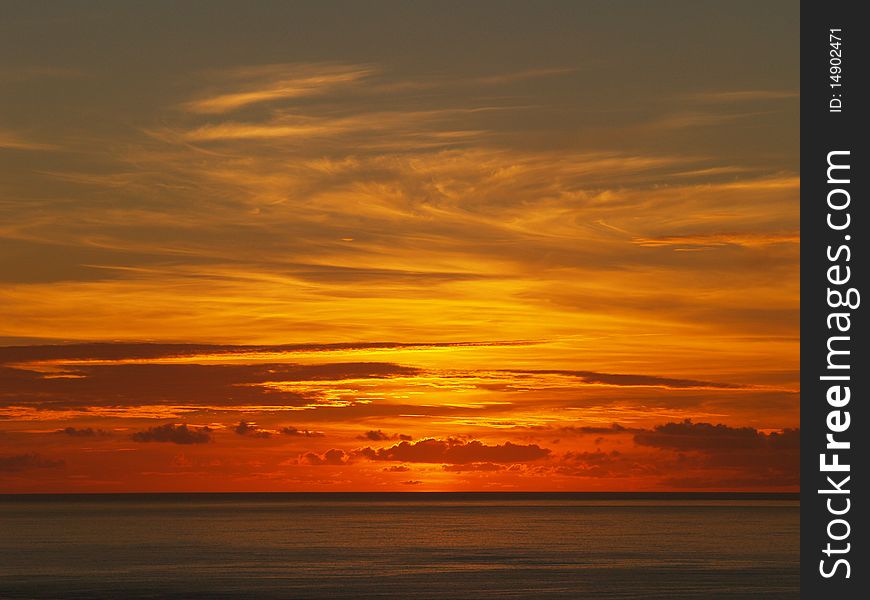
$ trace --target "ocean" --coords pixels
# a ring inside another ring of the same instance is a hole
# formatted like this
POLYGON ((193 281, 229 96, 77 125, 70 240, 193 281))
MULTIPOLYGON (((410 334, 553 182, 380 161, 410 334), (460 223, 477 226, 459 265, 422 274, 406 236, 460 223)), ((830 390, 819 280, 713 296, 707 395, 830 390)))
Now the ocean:
POLYGON ((572 599, 797 598, 799 594, 799 504, 795 496, 757 495, 426 493, 299 494, 154 494, 47 496, 0 496, 0 599, 36 598, 343 599, 572 599))

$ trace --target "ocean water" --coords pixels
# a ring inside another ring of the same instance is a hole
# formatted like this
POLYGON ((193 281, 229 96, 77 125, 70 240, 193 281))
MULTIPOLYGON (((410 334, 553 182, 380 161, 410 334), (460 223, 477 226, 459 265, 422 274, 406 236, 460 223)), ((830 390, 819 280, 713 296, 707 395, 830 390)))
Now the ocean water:
POLYGON ((724 498, 641 495, 525 494, 194 494, 100 496, 0 497, 0 598, 203 598, 362 599, 375 598, 562 599, 687 598, 798 598, 799 589, 799 503, 794 499, 738 496, 724 498))

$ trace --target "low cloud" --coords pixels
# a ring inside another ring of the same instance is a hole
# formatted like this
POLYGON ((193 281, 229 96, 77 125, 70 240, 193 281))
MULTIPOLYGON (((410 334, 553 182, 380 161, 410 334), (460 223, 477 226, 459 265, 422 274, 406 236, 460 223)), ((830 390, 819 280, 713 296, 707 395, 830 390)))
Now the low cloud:
POLYGON ((322 454, 316 454, 313 452, 307 452, 302 457, 302 462, 315 466, 330 465, 345 465, 350 463, 350 455, 343 450, 333 448, 332 450, 328 450, 322 454))
POLYGON ((555 428, 551 430, 544 430, 561 436, 610 435, 634 433, 643 431, 642 429, 628 428, 617 423, 614 423, 609 426, 570 426, 555 428))
POLYGON ((383 441, 400 440, 409 441, 413 439, 412 436, 404 434, 388 434, 379 429, 380 430, 371 430, 362 435, 356 437, 358 438, 356 439, 374 441, 383 441))
POLYGON ((430 438, 414 443, 406 441, 388 448, 373 449, 369 447, 357 451, 358 454, 372 460, 417 463, 442 463, 450 465, 477 463, 511 463, 533 461, 549 456, 551 451, 535 444, 520 445, 509 442, 497 445, 488 445, 476 440, 468 442, 453 438, 442 440, 430 438))
POLYGON ((111 434, 105 430, 89 428, 76 428, 72 426, 57 430, 52 433, 61 434, 73 437, 85 437, 108 436, 111 434))
POLYGON ((554 469, 558 474, 582 477, 606 478, 651 475, 656 473, 661 465, 656 461, 634 455, 628 455, 616 450, 605 452, 598 449, 594 451, 568 452, 563 455, 559 463, 554 469))
POLYGON ((451 472, 461 472, 470 471, 487 472, 503 470, 508 468, 504 465, 488 462, 484 463, 459 464, 455 465, 443 465, 443 470, 451 472))
POLYGON ((303 455, 301 461, 310 465, 316 466, 329 465, 343 465, 348 464, 350 460, 350 456, 342 450, 338 449, 331 449, 322 454, 318 454, 310 452, 303 455))
POLYGON ((26 453, 24 454, 0 456, 0 472, 12 472, 25 471, 35 469, 41 469, 60 468, 65 466, 65 461, 53 459, 46 457, 36 453, 26 453))
POLYGON ((732 487, 795 486, 800 484, 800 429, 785 429, 780 432, 765 433, 750 427, 732 427, 723 424, 697 423, 686 420, 681 422, 672 422, 657 426, 653 430, 636 434, 634 438, 636 444, 671 452, 684 467, 673 471, 677 474, 665 480, 666 484, 677 487, 732 487), (694 473, 686 471, 692 468, 701 470, 694 473))
POLYGON ((280 431, 283 435, 291 436, 312 437, 324 437, 325 435, 323 432, 307 430, 301 430, 293 426, 286 426, 280 429, 280 431))
POLYGON ((240 421, 238 425, 233 428, 233 430, 236 434, 244 436, 262 438, 266 438, 271 437, 271 433, 257 428, 255 424, 252 424, 245 421, 240 421))
POLYGON ((634 440, 637 444, 665 449, 684 450, 716 451, 721 450, 759 449, 767 447, 799 448, 798 430, 788 429, 780 433, 765 433, 750 427, 735 428, 723 424, 695 423, 688 419, 681 422, 672 422, 657 426, 653 430, 635 434, 634 440))
POLYGON ((165 424, 134 433, 131 438, 137 442, 165 442, 179 444, 199 444, 211 442, 211 429, 207 427, 195 428, 190 428, 185 424, 180 425, 170 424, 165 424))

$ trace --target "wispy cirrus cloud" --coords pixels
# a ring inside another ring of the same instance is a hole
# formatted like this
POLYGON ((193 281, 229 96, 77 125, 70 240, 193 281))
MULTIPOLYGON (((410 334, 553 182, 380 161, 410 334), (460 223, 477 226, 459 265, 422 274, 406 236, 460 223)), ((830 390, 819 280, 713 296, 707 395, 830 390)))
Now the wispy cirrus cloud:
POLYGON ((638 238, 633 241, 642 247, 671 247, 675 249, 707 249, 728 246, 737 246, 746 248, 761 247, 773 244, 791 243, 796 244, 800 242, 800 235, 798 231, 781 233, 774 232, 766 233, 717 233, 694 235, 689 234, 685 235, 666 236, 658 238, 638 238))
POLYGON ((17 133, 0 129, 0 149, 34 151, 51 150, 55 150, 60 147, 56 144, 32 140, 17 133))
POLYGON ((307 97, 328 93, 344 86, 356 84, 376 73, 377 69, 371 66, 321 63, 296 63, 234 68, 211 74, 231 80, 237 91, 227 92, 220 92, 184 103, 183 108, 191 112, 209 114, 219 114, 233 111, 252 105, 273 101, 307 97))
POLYGON ((354 92, 365 96, 391 94, 395 92, 505 85, 535 79, 568 76, 577 71, 577 67, 548 67, 527 69, 493 75, 450 77, 398 81, 389 78, 382 68, 371 64, 340 64, 324 62, 243 66, 206 72, 205 79, 212 82, 215 91, 180 105, 184 110, 205 115, 219 115, 270 102, 289 101, 317 96, 328 96, 327 102, 334 100, 337 95, 354 92))
POLYGON ((698 101, 714 103, 728 103, 751 102, 785 100, 796 99, 800 97, 799 91, 789 90, 722 90, 718 91, 702 92, 689 95, 689 98, 698 101))

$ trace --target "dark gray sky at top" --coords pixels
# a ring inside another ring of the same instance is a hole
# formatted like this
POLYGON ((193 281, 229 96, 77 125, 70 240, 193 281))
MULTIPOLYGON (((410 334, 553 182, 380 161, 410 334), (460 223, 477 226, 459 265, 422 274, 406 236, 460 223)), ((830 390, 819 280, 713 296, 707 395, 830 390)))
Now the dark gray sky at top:
MULTIPOLYGON (((576 146, 617 146, 622 150, 673 146, 745 157, 754 155, 772 167, 796 169, 798 156, 797 106, 762 119, 742 118, 709 140, 697 131, 671 132, 665 139, 620 137, 619 130, 686 101, 683 95, 734 90, 772 90, 796 92, 799 82, 797 2, 670 2, 100 2, 72 3, 4 2, 0 31, 0 125, 43 138, 60 131, 84 137, 155 125, 165 107, 187 99, 204 71, 246 65, 321 61, 378 65, 387 77, 421 79, 492 76, 532 69, 575 69, 570 76, 526 79, 496 90, 434 89, 407 100, 422 106, 493 102, 493 96, 511 96, 514 103, 535 105, 547 98, 548 110, 537 111, 520 120, 497 115, 487 124, 520 134, 513 143, 576 146), (783 156, 784 139, 795 151, 783 156)), ((764 114, 764 105, 752 110, 764 114)))

